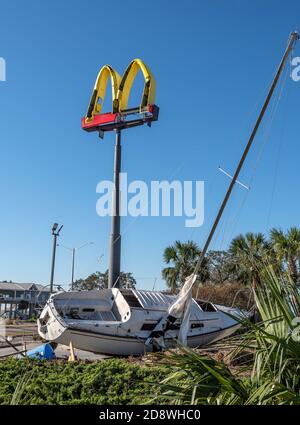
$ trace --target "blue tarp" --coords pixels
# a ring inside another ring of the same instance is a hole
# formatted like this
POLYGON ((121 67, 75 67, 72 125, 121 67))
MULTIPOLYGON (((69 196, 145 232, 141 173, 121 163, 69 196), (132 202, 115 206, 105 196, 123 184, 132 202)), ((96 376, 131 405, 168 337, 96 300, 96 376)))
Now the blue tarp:
POLYGON ((27 356, 31 358, 35 358, 41 360, 51 360, 56 358, 55 353, 51 345, 52 344, 47 343, 42 345, 41 345, 27 352, 26 355, 27 356))

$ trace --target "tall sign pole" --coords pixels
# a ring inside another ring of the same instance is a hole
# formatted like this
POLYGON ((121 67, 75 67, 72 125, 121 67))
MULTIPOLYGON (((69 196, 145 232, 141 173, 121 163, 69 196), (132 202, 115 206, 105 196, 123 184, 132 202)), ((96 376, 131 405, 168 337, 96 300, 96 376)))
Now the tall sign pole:
POLYGON ((108 288, 120 287, 121 238, 120 229, 120 183, 121 161, 121 130, 127 129, 146 124, 150 127, 151 123, 158 120, 159 108, 155 103, 156 86, 155 79, 147 65, 140 59, 134 59, 128 66, 122 77, 109 65, 104 65, 99 72, 94 87, 86 115, 82 119, 82 129, 88 132, 98 132, 100 139, 104 137, 105 132, 111 131, 115 131, 116 135, 116 139, 114 155, 114 187, 112 197, 112 215, 108 277, 108 288), (133 82, 139 70, 143 74, 145 82, 141 100, 139 106, 132 108, 128 108, 128 101, 133 82), (112 94, 112 112, 101 113, 109 78, 111 80, 112 94))
POLYGON ((116 130, 116 139, 114 155, 114 187, 112 197, 112 221, 111 226, 110 249, 109 271, 108 274, 108 288, 119 287, 120 266, 121 256, 121 245, 120 222, 120 184, 121 162, 121 131, 118 127, 116 130))

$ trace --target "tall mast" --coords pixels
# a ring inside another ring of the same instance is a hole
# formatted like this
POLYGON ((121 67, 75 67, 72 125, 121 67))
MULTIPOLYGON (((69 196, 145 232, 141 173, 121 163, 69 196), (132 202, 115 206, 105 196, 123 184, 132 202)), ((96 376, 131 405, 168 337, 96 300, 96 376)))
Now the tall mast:
POLYGON ((294 31, 290 35, 287 46, 282 58, 275 76, 267 96, 258 117, 253 130, 248 141, 237 167, 233 177, 229 185, 226 193, 215 220, 213 224, 205 244, 197 262, 195 269, 194 274, 198 274, 212 239, 229 199, 234 186, 238 178, 243 165, 251 147, 258 129, 271 99, 281 74, 283 70, 288 57, 295 43, 299 37, 298 32, 294 31))

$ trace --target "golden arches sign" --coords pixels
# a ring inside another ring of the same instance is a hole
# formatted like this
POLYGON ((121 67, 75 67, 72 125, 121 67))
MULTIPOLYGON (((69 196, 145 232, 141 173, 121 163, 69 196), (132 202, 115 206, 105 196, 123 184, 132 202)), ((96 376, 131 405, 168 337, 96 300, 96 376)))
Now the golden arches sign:
POLYGON ((154 77, 149 68, 145 65, 143 61, 139 59, 134 59, 127 68, 122 78, 111 66, 107 65, 102 67, 97 77, 94 88, 85 119, 86 123, 87 123, 93 120, 94 116, 102 113, 102 109, 109 79, 111 80, 112 98, 112 113, 119 113, 126 112, 130 93, 133 83, 138 72, 141 70, 144 77, 145 82, 139 109, 141 110, 149 105, 153 105, 155 101, 156 87, 156 83, 154 77))

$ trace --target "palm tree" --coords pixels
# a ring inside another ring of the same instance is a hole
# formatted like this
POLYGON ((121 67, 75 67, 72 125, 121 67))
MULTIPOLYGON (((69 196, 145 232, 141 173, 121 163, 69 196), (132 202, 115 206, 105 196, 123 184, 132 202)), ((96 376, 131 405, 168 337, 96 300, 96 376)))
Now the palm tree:
POLYGON ((292 227, 285 233, 280 229, 273 228, 270 232, 270 239, 277 259, 280 265, 283 269, 287 268, 288 272, 294 283, 297 283, 299 279, 299 266, 300 244, 300 228, 292 227))
POLYGON ((270 250, 270 244, 265 239, 264 235, 261 233, 253 233, 249 232, 244 235, 240 235, 233 239, 230 245, 229 251, 234 260, 234 267, 236 270, 239 281, 250 281, 254 289, 260 282, 259 270, 262 265, 270 250))
MULTIPOLYGON (((174 245, 166 248, 163 255, 164 262, 169 266, 162 270, 162 276, 166 281, 167 286, 175 293, 184 283, 187 276, 189 276, 194 270, 198 258, 201 252, 197 244, 192 241, 188 241, 184 243, 177 240, 174 245)), ((205 281, 208 277, 208 271, 205 263, 199 276, 199 280, 205 281)))

